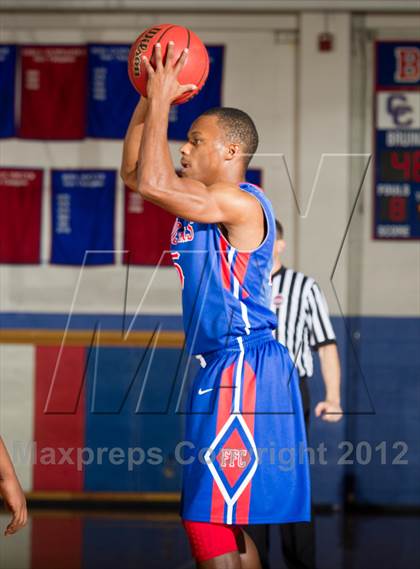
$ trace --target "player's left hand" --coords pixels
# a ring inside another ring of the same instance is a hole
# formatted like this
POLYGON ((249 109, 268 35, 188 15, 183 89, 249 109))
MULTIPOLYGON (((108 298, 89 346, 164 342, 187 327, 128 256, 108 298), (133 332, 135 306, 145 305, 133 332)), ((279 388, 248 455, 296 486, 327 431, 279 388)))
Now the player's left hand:
POLYGON ((165 64, 163 64, 162 49, 159 43, 155 44, 154 52, 156 69, 153 67, 146 56, 142 58, 148 74, 147 91, 147 98, 150 99, 158 98, 160 102, 167 102, 171 103, 186 92, 197 89, 197 85, 191 84, 181 85, 178 81, 178 77, 187 60, 188 54, 188 48, 184 49, 180 57, 175 62, 174 51, 174 43, 169 41, 167 49, 165 64))
POLYGON ((315 408, 315 417, 321 417, 324 421, 331 422, 337 422, 342 419, 343 412, 340 404, 338 403, 327 400, 318 403, 315 408))

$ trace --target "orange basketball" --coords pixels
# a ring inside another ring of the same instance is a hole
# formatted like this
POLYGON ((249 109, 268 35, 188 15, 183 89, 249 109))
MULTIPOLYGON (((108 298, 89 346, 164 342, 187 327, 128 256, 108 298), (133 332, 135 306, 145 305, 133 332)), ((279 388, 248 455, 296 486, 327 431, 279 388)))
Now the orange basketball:
POLYGON ((175 61, 179 58, 184 48, 189 48, 188 58, 184 67, 177 78, 181 84, 194 84, 198 86, 196 90, 185 93, 174 101, 173 104, 185 103, 198 93, 205 83, 209 70, 209 58, 206 48, 198 36, 185 27, 171 24, 160 24, 147 29, 136 39, 131 48, 128 59, 128 71, 131 82, 136 90, 143 96, 147 96, 147 71, 141 57, 145 55, 154 66, 153 50, 156 43, 161 43, 164 61, 169 40, 175 43, 174 49, 175 61))

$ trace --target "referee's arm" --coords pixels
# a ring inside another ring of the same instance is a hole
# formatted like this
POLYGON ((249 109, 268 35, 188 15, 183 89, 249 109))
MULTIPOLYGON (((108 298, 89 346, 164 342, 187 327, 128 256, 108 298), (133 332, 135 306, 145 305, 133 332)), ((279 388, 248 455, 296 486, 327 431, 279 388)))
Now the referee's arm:
POLYGON ((309 294, 309 306, 311 318, 310 337, 310 346, 319 352, 321 368, 326 393, 325 400, 318 403, 315 408, 315 415, 329 422, 336 422, 340 420, 342 416, 340 390, 341 374, 339 356, 336 343, 336 339, 329 316, 327 304, 325 298, 318 285, 314 283, 309 294))

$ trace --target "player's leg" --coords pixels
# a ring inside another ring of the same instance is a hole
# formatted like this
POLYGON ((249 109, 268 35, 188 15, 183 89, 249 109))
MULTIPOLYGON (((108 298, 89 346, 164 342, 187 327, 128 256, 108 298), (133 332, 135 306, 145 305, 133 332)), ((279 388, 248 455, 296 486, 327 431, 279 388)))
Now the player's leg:
POLYGON ((201 562, 197 562, 197 569, 242 569, 241 561, 240 556, 238 552, 232 552, 201 562))
POLYGON ((238 551, 231 552, 208 560, 197 564, 198 569, 261 569, 261 566, 257 549, 252 539, 242 530, 236 531, 236 542, 238 547, 238 551))
POLYGON ((261 569, 257 550, 251 538, 237 526, 226 526, 228 525, 188 521, 184 520, 183 522, 190 544, 193 556, 196 560, 198 569, 261 569))
POLYGON ((238 550, 240 545, 237 540, 237 536, 241 533, 238 527, 212 523, 183 520, 183 524, 188 537, 193 557, 196 561, 196 565, 198 569, 242 569, 241 566, 240 554, 238 550))
POLYGON ((262 569, 259 556, 258 551, 255 544, 249 535, 242 529, 241 535, 237 540, 238 543, 241 562, 241 569, 262 569))
POLYGON ((265 524, 251 524, 253 525, 248 525, 244 528, 246 532, 250 537, 254 543, 257 549, 262 569, 270 569, 269 560, 269 530, 270 526, 265 524))

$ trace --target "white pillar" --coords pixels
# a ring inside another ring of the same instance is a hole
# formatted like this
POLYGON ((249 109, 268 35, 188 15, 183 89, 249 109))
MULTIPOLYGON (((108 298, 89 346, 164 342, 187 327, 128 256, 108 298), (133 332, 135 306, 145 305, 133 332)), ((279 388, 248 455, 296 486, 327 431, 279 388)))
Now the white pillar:
MULTIPOLYGON (((302 13, 300 20, 298 117, 297 168, 297 187, 301 213, 297 226, 297 267, 318 280, 328 298, 331 311, 337 313, 338 309, 329 280, 347 223, 349 214, 348 186, 349 160, 346 156, 350 151, 350 105, 351 15, 346 13, 324 15, 320 13, 302 13), (318 35, 327 28, 333 35, 333 50, 328 52, 318 52, 318 35), (315 178, 322 159, 322 164, 316 185, 315 178), (329 154, 345 155, 334 157, 329 154)), ((343 310, 346 304, 346 250, 341 254, 334 282, 343 310)))

